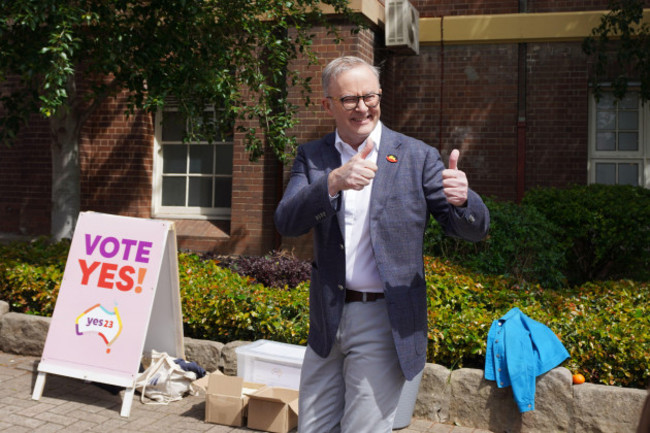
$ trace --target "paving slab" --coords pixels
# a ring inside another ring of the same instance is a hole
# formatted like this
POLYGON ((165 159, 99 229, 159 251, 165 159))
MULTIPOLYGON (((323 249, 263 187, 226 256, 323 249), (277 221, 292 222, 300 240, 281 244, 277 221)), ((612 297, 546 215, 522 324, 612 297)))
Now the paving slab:
MULTIPOLYGON (((95 384, 72 378, 48 374, 42 396, 38 401, 32 399, 32 391, 36 378, 39 358, 0 352, 0 432, 81 432, 92 431, 128 433, 193 432, 218 433, 240 433, 257 431, 246 428, 238 428, 207 423, 204 420, 205 396, 189 396, 166 405, 141 403, 139 393, 135 395, 129 418, 120 415, 124 391, 114 393, 95 384)), ((408 433, 492 433, 485 430, 442 424, 423 419, 414 418, 409 426, 393 432, 408 433)))

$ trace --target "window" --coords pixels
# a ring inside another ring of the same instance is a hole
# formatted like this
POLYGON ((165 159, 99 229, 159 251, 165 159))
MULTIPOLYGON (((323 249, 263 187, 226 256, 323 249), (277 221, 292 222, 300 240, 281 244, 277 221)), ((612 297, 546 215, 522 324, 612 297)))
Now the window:
MULTIPOLYGON (((173 105, 156 113, 153 192, 154 217, 163 217, 197 219, 230 219, 232 187, 233 142, 232 136, 224 137, 219 136, 210 143, 202 141, 196 142, 184 142, 183 138, 188 127, 188 122, 173 105)), ((217 110, 208 109, 205 113, 207 120, 219 114, 217 110)))
POLYGON ((589 156, 589 183, 630 185, 650 187, 650 111, 648 104, 642 105, 638 92, 631 91, 621 100, 617 100, 611 92, 604 92, 599 101, 592 97, 590 103, 589 156))

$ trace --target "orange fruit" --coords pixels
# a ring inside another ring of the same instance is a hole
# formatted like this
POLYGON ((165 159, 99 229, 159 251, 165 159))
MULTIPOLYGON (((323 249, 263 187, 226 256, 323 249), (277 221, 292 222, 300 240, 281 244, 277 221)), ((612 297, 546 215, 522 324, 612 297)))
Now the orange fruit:
POLYGON ((578 373, 577 374, 573 374, 572 378, 573 382, 573 384, 581 384, 585 382, 585 378, 582 374, 578 373))

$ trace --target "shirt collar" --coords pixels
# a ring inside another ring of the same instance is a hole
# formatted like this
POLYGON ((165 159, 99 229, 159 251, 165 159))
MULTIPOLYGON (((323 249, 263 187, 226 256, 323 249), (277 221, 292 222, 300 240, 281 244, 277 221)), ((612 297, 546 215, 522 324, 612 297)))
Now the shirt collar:
MULTIPOLYGON (((343 141, 340 137, 337 128, 335 135, 335 146, 340 154, 347 153, 355 154, 362 150, 366 146, 367 139, 362 143, 356 151, 348 144, 343 141)), ((374 144, 373 152, 378 152, 381 140, 382 132, 382 125, 381 121, 378 121, 377 124, 370 134, 369 137, 373 140, 374 144)))

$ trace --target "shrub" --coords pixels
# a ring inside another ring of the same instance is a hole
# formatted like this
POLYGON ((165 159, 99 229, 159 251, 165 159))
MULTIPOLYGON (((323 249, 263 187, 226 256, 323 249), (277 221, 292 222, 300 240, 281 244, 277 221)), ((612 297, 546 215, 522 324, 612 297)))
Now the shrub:
MULTIPOLYGON (((492 321, 498 319, 513 307, 518 307, 530 317, 550 327, 560 338, 572 356, 564 365, 574 371, 581 371, 590 382, 645 388, 649 379, 650 315, 650 288, 649 284, 625 280, 583 284, 575 287, 547 290, 538 284, 522 283, 510 277, 479 274, 437 258, 426 257, 424 262, 427 280, 429 325, 428 361, 454 368, 469 367, 484 368, 487 335, 492 321)), ((218 265, 216 261, 203 259, 195 254, 180 253, 178 257, 184 336, 224 342, 265 338, 297 344, 306 344, 309 323, 308 312, 308 282, 302 282, 290 291, 270 288, 218 265)), ((0 299, 8 300, 14 311, 51 316, 65 264, 69 243, 52 245, 42 241, 0 247, 0 299)))
POLYGON ((564 272, 573 284, 580 284, 587 281, 626 278, 648 280, 650 276, 650 190, 639 187, 616 185, 590 185, 586 186, 575 186, 565 189, 550 188, 536 189, 529 191, 524 198, 523 204, 534 207, 560 230, 554 234, 559 243, 565 245, 567 257, 567 265, 564 272))
POLYGON ((282 251, 273 251, 263 257, 255 256, 246 256, 230 257, 218 256, 216 259, 220 265, 228 268, 241 275, 245 275, 255 279, 253 280, 268 287, 281 288, 292 288, 297 286, 303 282, 309 280, 311 271, 311 266, 308 262, 301 260, 286 252, 282 251))
POLYGON ((190 337, 220 341, 247 340, 252 341, 264 338, 298 344, 306 344, 308 323, 308 288, 303 284, 299 284, 292 290, 277 290, 255 282, 249 277, 240 275, 220 266, 213 260, 203 260, 194 254, 179 254, 179 278, 184 319, 185 334, 190 337))
POLYGON ((491 223, 489 234, 486 239, 476 244, 444 236, 442 230, 435 220, 431 220, 425 236, 425 252, 452 260, 476 271, 488 274, 510 276, 521 282, 530 281, 539 283, 547 287, 559 287, 565 283, 563 272, 565 257, 562 245, 557 240, 557 228, 533 207, 520 205, 510 202, 500 202, 486 198, 485 202, 490 211, 491 223))
POLYGON ((424 264, 427 273, 429 329, 428 361, 456 368, 467 367, 484 368, 487 335, 492 322, 502 316, 514 307, 519 307, 526 315, 548 326, 561 340, 571 356, 563 365, 571 370, 584 374, 588 381, 602 384, 645 388, 650 378, 649 352, 650 342, 650 307, 647 301, 650 296, 650 285, 626 280, 598 283, 587 283, 578 287, 547 290, 538 285, 519 286, 513 279, 476 274, 456 265, 429 258, 424 264))
POLYGON ((65 268, 70 242, 65 240, 58 243, 51 243, 45 238, 39 238, 32 242, 15 242, 8 245, 0 245, 0 299, 8 300, 13 310, 29 314, 50 316, 53 312, 60 285, 65 268))

